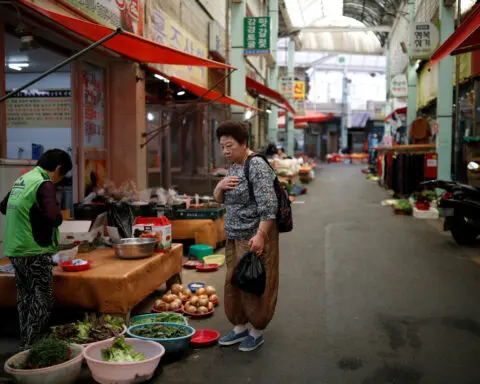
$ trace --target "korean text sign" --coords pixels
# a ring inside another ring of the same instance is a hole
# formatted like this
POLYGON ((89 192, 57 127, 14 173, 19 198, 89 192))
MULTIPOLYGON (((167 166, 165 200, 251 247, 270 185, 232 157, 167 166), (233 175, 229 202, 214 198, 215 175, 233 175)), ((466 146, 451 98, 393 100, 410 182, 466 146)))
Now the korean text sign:
POLYGON ((111 27, 120 27, 127 31, 140 35, 143 35, 144 25, 144 0, 65 0, 65 1, 102 24, 111 27))
POLYGON ((266 55, 270 53, 270 17, 248 17, 244 19, 244 51, 245 55, 266 55))
MULTIPOLYGON (((160 8, 157 2, 147 2, 147 23, 146 32, 148 38, 158 43, 192 55, 204 58, 208 58, 208 40, 203 43, 197 40, 160 8)), ((174 66, 170 65, 158 65, 157 67, 163 72, 168 75, 177 77, 197 84, 208 88, 208 71, 206 67, 184 66, 178 65, 174 66)))

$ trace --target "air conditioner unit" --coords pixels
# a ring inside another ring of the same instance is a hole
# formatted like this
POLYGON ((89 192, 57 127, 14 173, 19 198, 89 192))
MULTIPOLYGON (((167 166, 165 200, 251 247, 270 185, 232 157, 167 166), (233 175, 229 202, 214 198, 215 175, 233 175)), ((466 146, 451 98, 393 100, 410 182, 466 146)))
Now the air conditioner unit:
POLYGON ((455 5, 456 0, 443 0, 445 8, 446 7, 453 7, 454 3, 455 5))

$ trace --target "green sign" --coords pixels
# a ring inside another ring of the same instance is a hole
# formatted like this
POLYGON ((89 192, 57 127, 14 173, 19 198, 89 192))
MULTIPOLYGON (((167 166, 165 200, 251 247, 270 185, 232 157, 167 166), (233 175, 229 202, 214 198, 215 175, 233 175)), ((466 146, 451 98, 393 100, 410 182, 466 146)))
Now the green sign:
POLYGON ((270 17, 248 17, 244 19, 244 51, 245 55, 266 55, 270 53, 270 17))

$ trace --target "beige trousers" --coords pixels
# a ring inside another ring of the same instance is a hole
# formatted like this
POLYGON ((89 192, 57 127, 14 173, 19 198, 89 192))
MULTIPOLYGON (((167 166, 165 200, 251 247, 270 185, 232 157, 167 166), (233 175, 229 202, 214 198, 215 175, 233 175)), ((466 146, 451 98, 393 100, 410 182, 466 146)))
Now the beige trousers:
POLYGON ((264 251, 261 257, 264 263, 266 271, 266 288, 263 296, 259 297, 241 290, 231 284, 231 280, 234 269, 244 254, 249 251, 249 240, 227 240, 225 253, 226 259, 227 272, 225 286, 225 295, 224 304, 226 315, 230 322, 234 325, 243 325, 249 323, 255 328, 259 330, 265 329, 271 320, 274 314, 277 300, 279 280, 279 232, 274 224, 269 234, 269 240, 265 242, 264 251))

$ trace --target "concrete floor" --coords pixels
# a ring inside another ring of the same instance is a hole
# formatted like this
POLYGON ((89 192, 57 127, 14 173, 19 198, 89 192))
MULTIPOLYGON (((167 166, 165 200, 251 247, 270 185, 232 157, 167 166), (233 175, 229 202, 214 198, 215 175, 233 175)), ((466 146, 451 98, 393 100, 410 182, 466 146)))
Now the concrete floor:
MULTIPOLYGON (((281 278, 277 313, 265 334, 266 344, 253 353, 239 353, 235 347, 221 348, 217 346, 201 350, 193 350, 181 361, 162 365, 152 383, 241 383, 416 384, 463 384, 480 383, 480 267, 472 261, 480 250, 460 248, 453 243, 449 235, 439 232, 434 225, 408 217, 394 217, 389 209, 379 206, 386 193, 377 185, 364 179, 359 166, 330 165, 318 172, 318 179, 310 186, 308 195, 298 199, 304 203, 294 204, 295 231, 281 236, 281 278)), ((225 334, 230 328, 220 305, 212 319, 192 320, 191 325, 197 329, 212 328, 225 334)), ((205 281, 222 290, 224 273, 223 267, 219 272, 208 274, 184 272, 184 282, 205 281)), ((1 339, 0 360, 6 354, 7 340, 1 339)))

